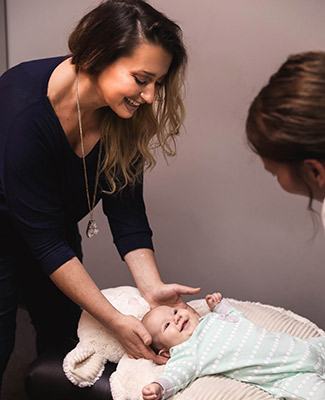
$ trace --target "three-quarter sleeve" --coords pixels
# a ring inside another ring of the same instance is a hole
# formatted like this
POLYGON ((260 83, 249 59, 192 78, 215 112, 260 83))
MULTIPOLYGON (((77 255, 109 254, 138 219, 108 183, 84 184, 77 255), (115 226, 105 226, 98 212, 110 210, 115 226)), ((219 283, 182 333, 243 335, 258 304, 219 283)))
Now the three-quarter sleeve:
POLYGON ((131 251, 140 248, 148 248, 153 250, 152 235, 152 231, 149 225, 146 213, 143 197, 143 184, 139 182, 133 187, 126 187, 123 191, 113 195, 104 194, 102 199, 103 203, 103 210, 108 219, 112 233, 114 242, 121 257, 123 259, 126 254, 131 251))
POLYGON ((14 224, 34 255, 46 272, 50 274, 56 269, 75 255, 71 248, 67 244, 65 236, 65 221, 62 202, 62 196, 58 176, 61 172, 58 163, 59 155, 54 151, 55 145, 50 134, 44 135, 44 132, 52 132, 57 122, 45 116, 47 112, 46 107, 42 108, 37 104, 32 104, 17 115, 9 127, 4 149, 1 182, 9 213, 14 224), (43 118, 39 108, 43 111, 43 118))

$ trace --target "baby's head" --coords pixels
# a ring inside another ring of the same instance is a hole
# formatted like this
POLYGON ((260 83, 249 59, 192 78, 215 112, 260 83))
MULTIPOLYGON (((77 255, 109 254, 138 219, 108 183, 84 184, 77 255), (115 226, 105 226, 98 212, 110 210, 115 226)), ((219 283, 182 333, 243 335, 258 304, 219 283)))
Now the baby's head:
POLYGON ((151 310, 143 317, 142 322, 152 337, 152 347, 156 352, 158 354, 169 358, 169 352, 170 348, 183 342, 189 339, 199 323, 199 318, 193 310, 184 308, 165 306, 160 306, 151 310))

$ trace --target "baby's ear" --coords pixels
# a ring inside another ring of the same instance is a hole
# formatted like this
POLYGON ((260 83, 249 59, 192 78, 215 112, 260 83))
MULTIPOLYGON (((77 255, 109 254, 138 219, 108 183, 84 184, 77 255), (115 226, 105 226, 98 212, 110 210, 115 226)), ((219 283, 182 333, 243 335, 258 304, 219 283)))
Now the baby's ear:
POLYGON ((158 355, 163 357, 167 359, 167 361, 170 357, 170 355, 169 351, 165 349, 161 349, 158 353, 158 355))

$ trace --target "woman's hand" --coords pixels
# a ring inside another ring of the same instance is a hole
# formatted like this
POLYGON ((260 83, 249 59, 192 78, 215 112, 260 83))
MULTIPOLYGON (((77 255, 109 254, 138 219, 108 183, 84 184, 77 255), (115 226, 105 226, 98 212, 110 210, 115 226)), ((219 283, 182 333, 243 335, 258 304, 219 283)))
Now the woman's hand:
POLYGON ((194 288, 187 286, 176 284, 164 284, 160 277, 153 251, 150 249, 136 249, 126 254, 124 258, 128 265, 142 296, 143 296, 152 308, 162 305, 168 305, 173 307, 177 306, 178 307, 189 308, 180 295, 192 295, 197 294, 200 290, 200 288, 194 288))
POLYGON ((188 295, 193 295, 199 293, 200 288, 194 288, 187 286, 176 284, 165 284, 161 283, 163 284, 157 286, 145 295, 145 297, 149 304, 151 308, 153 308, 162 305, 168 305, 174 307, 188 308, 193 309, 185 303, 181 296, 185 294, 188 295))
MULTIPOLYGON (((111 322, 110 330, 124 348, 129 357, 137 359, 142 358, 149 359, 160 365, 167 363, 167 358, 158 355, 149 347, 152 341, 151 336, 142 323, 136 317, 119 314, 120 315, 111 322)), ((161 284, 151 291, 146 299, 152 309, 153 308, 162 305, 174 306, 193 309, 185 303, 181 296, 183 294, 195 294, 199 292, 201 288, 193 288, 177 284, 161 284)))
POLYGON ((109 329, 122 346, 130 358, 138 359, 142 358, 149 359, 160 365, 166 363, 166 358, 158 355, 149 347, 152 340, 151 336, 144 326, 136 317, 127 315, 120 314, 114 321, 109 328, 109 329))

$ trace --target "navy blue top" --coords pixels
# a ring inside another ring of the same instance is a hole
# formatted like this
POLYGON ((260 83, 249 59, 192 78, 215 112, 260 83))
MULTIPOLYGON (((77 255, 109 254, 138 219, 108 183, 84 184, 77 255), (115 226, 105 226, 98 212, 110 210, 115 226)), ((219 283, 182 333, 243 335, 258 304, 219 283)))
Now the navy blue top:
MULTIPOLYGON (((48 81, 52 72, 65 58, 59 57, 23 63, 7 71, 0 79, 0 215, 11 225, 0 229, 13 229, 19 233, 43 268, 49 274, 76 255, 66 242, 66 229, 81 220, 89 211, 87 202, 82 161, 73 150, 47 97, 48 81)), ((134 189, 126 188, 120 195, 108 195, 98 191, 96 201, 102 200, 103 210, 108 218, 115 243, 122 258, 130 251, 139 248, 153 248, 151 237, 152 233, 147 220, 143 198, 143 186, 139 182, 134 189)), ((99 142, 86 157, 90 196, 92 201, 99 148, 99 142)), ((100 188, 108 189, 105 179, 100 176, 100 188)))

